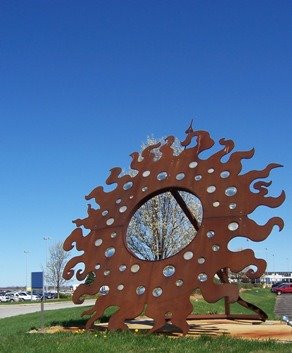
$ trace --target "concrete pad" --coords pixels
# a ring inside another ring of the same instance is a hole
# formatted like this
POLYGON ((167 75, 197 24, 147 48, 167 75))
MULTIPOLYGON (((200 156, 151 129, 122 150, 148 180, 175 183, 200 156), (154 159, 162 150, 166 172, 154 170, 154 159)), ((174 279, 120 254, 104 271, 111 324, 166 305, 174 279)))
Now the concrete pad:
MULTIPOLYGON (((264 322, 243 320, 218 320, 196 320, 188 321, 190 328, 187 336, 193 337, 197 337, 201 335, 206 335, 215 336, 226 335, 238 338, 246 339, 267 340, 269 339, 292 343, 292 327, 279 321, 268 321, 264 322)), ((134 320, 129 320, 126 324, 130 330, 139 330, 146 332, 152 328, 153 320, 146 318, 139 318, 134 320)), ((183 336, 181 334, 176 332, 176 328, 170 324, 166 324, 160 332, 164 332, 166 334, 170 334, 175 337, 183 336)), ((103 329, 107 329, 107 323, 96 324, 96 328, 103 329)))

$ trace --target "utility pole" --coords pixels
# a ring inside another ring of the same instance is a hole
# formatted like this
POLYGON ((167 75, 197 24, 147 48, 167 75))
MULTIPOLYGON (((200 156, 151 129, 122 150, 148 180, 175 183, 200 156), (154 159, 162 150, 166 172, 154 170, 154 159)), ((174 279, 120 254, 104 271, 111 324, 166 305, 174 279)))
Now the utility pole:
MULTIPOLYGON (((46 292, 48 291, 47 278, 46 278, 48 262, 48 250, 47 241, 51 240, 51 239, 48 235, 47 237, 43 237, 43 240, 45 240, 46 248, 46 258, 45 262, 44 277, 45 286, 44 287, 46 292)), ((43 292, 44 298, 45 296, 43 292)))
POLYGON ((28 250, 24 250, 24 251, 26 258, 26 265, 25 269, 26 275, 25 274, 26 278, 25 284, 26 288, 26 292, 28 288, 27 274, 28 268, 28 256, 29 252, 28 250))

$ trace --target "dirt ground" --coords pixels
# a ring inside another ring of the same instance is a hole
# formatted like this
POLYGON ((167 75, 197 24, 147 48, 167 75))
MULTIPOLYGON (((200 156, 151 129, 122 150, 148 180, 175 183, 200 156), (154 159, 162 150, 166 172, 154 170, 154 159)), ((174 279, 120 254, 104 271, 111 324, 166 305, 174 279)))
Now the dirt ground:
MULTIPOLYGON (((279 321, 270 321, 262 322, 243 320, 203 320, 189 321, 190 330, 186 336, 195 337, 203 334, 213 336, 226 335, 231 336, 236 338, 249 339, 266 340, 270 339, 285 342, 292 342, 292 327, 279 321)), ((152 326, 152 321, 146 318, 139 318, 131 321, 127 323, 129 329, 137 332, 137 330, 147 332, 152 326)), ((55 326, 41 330, 37 332, 49 333, 64 332, 79 332, 84 328, 76 327, 67 327, 55 326)), ((183 335, 181 334, 173 332, 173 326, 168 324, 164 327, 163 332, 174 337, 179 337, 183 335)), ((107 324, 98 324, 95 329, 104 330, 107 328, 107 324)))

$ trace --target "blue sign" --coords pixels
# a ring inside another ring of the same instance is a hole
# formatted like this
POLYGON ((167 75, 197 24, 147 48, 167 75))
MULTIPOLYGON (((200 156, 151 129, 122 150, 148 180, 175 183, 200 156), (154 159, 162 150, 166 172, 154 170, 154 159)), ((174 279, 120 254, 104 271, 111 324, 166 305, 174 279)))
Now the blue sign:
POLYGON ((44 282, 43 281, 43 272, 32 272, 31 275, 31 285, 32 289, 43 289, 44 282))

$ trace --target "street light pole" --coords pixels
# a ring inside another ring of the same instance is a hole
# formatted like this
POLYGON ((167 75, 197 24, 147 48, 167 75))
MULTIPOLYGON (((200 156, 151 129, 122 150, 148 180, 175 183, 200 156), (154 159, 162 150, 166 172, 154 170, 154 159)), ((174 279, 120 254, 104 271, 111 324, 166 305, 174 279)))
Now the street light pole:
POLYGON ((47 285, 46 275, 47 271, 48 262, 46 261, 48 261, 47 257, 48 259, 47 249, 48 251, 47 241, 51 240, 51 239, 48 235, 47 237, 43 237, 43 240, 45 240, 46 248, 46 260, 45 264, 44 277, 45 285, 44 287, 46 292, 48 290, 47 285))
POLYGON ((267 262, 266 269, 266 275, 268 272, 268 267, 269 269, 268 265, 268 261, 269 263, 268 258, 268 248, 265 248, 266 256, 265 255, 266 259, 266 264, 267 262))
POLYGON ((269 263, 268 258, 268 248, 265 248, 266 255, 265 257, 266 261, 266 265, 265 278, 265 284, 266 284, 271 280, 268 280, 268 261, 269 263))
POLYGON ((26 271, 25 269, 26 273, 26 283, 25 281, 26 285, 26 292, 28 288, 27 283, 27 276, 28 262, 28 257, 29 251, 28 250, 24 250, 24 251, 26 258, 26 271))

